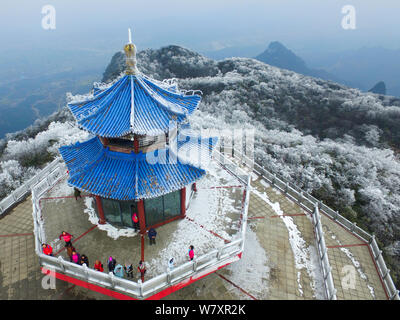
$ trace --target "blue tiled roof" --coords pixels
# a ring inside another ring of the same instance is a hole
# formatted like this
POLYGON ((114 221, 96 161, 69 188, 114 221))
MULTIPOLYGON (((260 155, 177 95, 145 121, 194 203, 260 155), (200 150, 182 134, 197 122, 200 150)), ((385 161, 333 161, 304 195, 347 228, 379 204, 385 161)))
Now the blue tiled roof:
POLYGON ((119 200, 127 200, 151 198, 160 196, 180 189, 205 175, 205 170, 181 161, 177 158, 167 149, 158 150, 154 155, 160 160, 153 164, 146 157, 150 154, 134 153, 127 154, 111 151, 103 146, 97 136, 85 142, 69 146, 64 146, 59 149, 69 171, 69 184, 87 192, 107 198, 119 200))
POLYGON ((186 119, 197 107, 201 99, 199 95, 188 95, 180 94, 174 86, 162 86, 154 80, 140 74, 138 75, 126 75, 122 77, 108 88, 102 90, 98 88, 94 89, 93 97, 84 101, 69 103, 68 105, 80 126, 94 134, 105 137, 120 137, 132 133, 143 135, 159 135, 166 132, 186 119))

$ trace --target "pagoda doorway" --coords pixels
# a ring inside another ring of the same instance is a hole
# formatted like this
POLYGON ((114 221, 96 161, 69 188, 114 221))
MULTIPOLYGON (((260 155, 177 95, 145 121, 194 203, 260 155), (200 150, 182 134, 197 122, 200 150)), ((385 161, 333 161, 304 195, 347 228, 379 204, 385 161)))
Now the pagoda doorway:
POLYGON ((115 200, 102 198, 101 199, 106 221, 116 226, 133 228, 132 216, 134 212, 138 213, 137 203, 134 201, 117 201, 115 200))
POLYGON ((121 214, 121 220, 123 225, 127 227, 133 227, 133 221, 132 219, 133 213, 137 213, 138 214, 136 202, 128 201, 120 202, 121 214))

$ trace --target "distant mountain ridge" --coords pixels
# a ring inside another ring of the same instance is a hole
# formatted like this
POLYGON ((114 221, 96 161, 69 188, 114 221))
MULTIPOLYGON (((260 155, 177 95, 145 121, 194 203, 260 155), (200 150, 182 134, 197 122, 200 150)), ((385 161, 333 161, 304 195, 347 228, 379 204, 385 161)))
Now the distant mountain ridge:
POLYGON ((374 87, 367 91, 370 92, 378 94, 386 95, 386 86, 384 82, 383 81, 379 81, 374 87))
POLYGON ((275 41, 270 43, 267 49, 262 53, 256 56, 255 59, 273 66, 280 68, 285 69, 299 73, 305 75, 341 83, 351 86, 349 82, 342 80, 331 74, 323 70, 317 69, 312 69, 308 67, 304 60, 291 51, 278 41, 275 41))
POLYGON ((307 67, 303 59, 294 54, 291 50, 288 49, 278 41, 275 41, 270 43, 267 49, 262 53, 255 57, 255 59, 268 64, 281 68, 290 70, 301 74, 308 73, 310 71, 307 67))
POLYGON ((315 52, 306 54, 306 59, 297 55, 278 41, 274 41, 269 44, 268 48, 260 54, 257 53, 263 50, 261 45, 227 47, 219 50, 204 52, 206 56, 218 60, 233 57, 254 57, 258 60, 273 66, 293 71, 301 74, 332 81, 340 83, 350 87, 359 89, 366 92, 376 84, 378 79, 383 79, 386 87, 386 94, 400 97, 400 81, 398 75, 400 71, 400 50, 396 50, 377 47, 366 47, 355 50, 349 50, 342 52, 315 52), (315 65, 311 68, 309 65, 315 65))
POLYGON ((223 48, 218 50, 208 51, 203 51, 202 54, 207 57, 216 60, 222 60, 226 58, 238 57, 242 57, 249 58, 253 57, 263 50, 264 50, 265 46, 259 44, 259 45, 237 46, 231 46, 223 48))
POLYGON ((326 70, 338 76, 342 77, 351 78, 358 82, 363 82, 367 83, 365 89, 366 90, 379 80, 385 81, 387 93, 391 95, 400 96, 400 50, 394 50, 377 47, 371 47, 369 48, 363 48, 350 52, 339 59, 332 66, 327 66, 326 70))

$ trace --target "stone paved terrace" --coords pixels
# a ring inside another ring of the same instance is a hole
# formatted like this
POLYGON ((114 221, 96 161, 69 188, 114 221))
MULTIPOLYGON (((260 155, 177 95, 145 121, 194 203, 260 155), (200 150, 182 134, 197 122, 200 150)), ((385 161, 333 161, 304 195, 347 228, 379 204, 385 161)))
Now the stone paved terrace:
POLYGON ((384 289, 369 248, 365 242, 348 231, 325 215, 321 215, 323 229, 325 234, 325 239, 334 282, 337 293, 337 298, 341 300, 368 299, 377 299, 382 300, 388 298, 384 289), (350 271, 356 276, 353 284, 346 282, 345 279, 350 271), (345 266, 351 266, 351 269, 349 269, 345 266), (344 286, 342 284, 343 280, 344 286))
MULTIPOLYGON (((314 251, 314 237, 311 219, 307 213, 282 194, 258 178, 252 181, 253 191, 250 197, 249 216, 244 253, 242 259, 164 298, 189 300, 200 299, 210 300, 219 299, 225 300, 240 299, 320 299, 322 287, 314 251)), ((55 290, 44 290, 41 286, 42 276, 34 248, 31 198, 29 197, 0 219, 0 299, 113 299, 109 297, 57 279, 55 290)), ((367 246, 360 240, 326 216, 322 215, 322 223, 338 299, 387 299, 367 246), (354 266, 356 279, 353 287, 342 281, 346 274, 343 270, 343 266, 354 266)), ((78 212, 83 216, 83 201, 67 198, 46 202, 61 218, 57 230, 70 220, 66 212, 70 210, 78 212)), ((91 243, 96 243, 101 232, 85 218, 80 225, 74 229, 73 233, 82 236, 76 243, 76 247, 80 249, 91 243)), ((117 240, 114 247, 110 244, 98 252, 108 256, 108 251, 120 245, 126 245, 132 248, 131 254, 136 256, 135 247, 129 241, 140 241, 138 237, 117 240)), ((176 228, 176 225, 165 226, 165 230, 160 230, 157 246, 167 239, 163 239, 170 229, 176 228)), ((145 241, 146 255, 155 254, 156 246, 149 247, 145 241)), ((231 225, 226 230, 225 237, 235 228, 231 225)), ((231 195, 238 191, 223 189, 231 195)), ((94 253, 85 252, 90 258, 94 253)), ((121 263, 126 258, 122 256, 121 263)), ((56 233, 50 236, 55 237, 56 233)))
MULTIPOLYGON (((307 268, 302 267, 300 282, 294 281, 299 270, 294 262, 293 249, 287 240, 290 234, 297 233, 292 231, 296 227, 307 246, 314 250, 315 245, 313 229, 310 214, 275 189, 268 186, 266 182, 259 178, 251 183, 254 189, 250 199, 249 220, 257 220, 257 228, 261 228, 260 237, 266 238, 262 243, 269 244, 265 251, 269 253, 271 263, 276 269, 277 274, 286 273, 283 280, 270 282, 270 298, 283 298, 287 293, 288 299, 307 299, 314 298, 309 274, 305 272, 307 268), (276 211, 272 210, 259 196, 255 195, 256 191, 259 194, 266 193, 270 201, 274 203, 278 202, 283 215, 288 215, 288 217, 277 217, 276 211), (285 222, 284 219, 291 219, 293 224, 285 222), (284 259, 285 265, 281 264, 284 259)), ((373 260, 366 243, 329 218, 322 214, 322 225, 325 235, 325 239, 328 250, 328 254, 338 299, 343 300, 354 300, 387 299, 385 292, 373 260), (350 271, 356 277, 353 283, 345 282, 346 276, 350 271)), ((271 280, 274 278, 271 272, 271 280)))

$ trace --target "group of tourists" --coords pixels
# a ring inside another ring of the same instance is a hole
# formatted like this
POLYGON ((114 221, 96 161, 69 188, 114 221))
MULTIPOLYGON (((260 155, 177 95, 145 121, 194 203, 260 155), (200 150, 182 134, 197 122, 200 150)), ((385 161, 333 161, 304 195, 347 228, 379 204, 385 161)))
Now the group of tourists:
MULTIPOLYGON (((129 279, 133 279, 134 277, 134 269, 132 264, 130 263, 125 263, 124 266, 120 264, 117 264, 117 262, 115 258, 111 256, 109 256, 108 261, 107 268, 108 266, 108 272, 111 273, 120 278, 124 278, 124 276, 129 279)), ((141 279, 143 279, 146 272, 146 269, 144 261, 140 260, 138 265, 137 270, 140 274, 141 279)), ((102 272, 104 271, 103 266, 100 261, 97 260, 94 268, 98 271, 102 272)))
MULTIPOLYGON (((89 268, 89 259, 85 254, 80 255, 72 244, 73 235, 63 230, 58 239, 64 239, 66 250, 71 262, 81 265, 85 264, 89 268)), ((132 263, 125 263, 124 265, 118 264, 115 258, 110 255, 107 262, 108 271, 118 277, 132 279, 134 278, 134 269, 132 263)), ((138 273, 143 282, 147 269, 144 261, 140 260, 137 269, 138 273)), ((154 228, 150 228, 148 232, 149 242, 150 245, 155 244, 157 232, 154 228)), ((53 257, 53 248, 48 244, 43 244, 42 246, 44 255, 45 254, 53 257)), ((104 272, 104 267, 100 260, 96 260, 94 264, 94 269, 100 272, 104 272)), ((189 245, 188 256, 190 261, 194 259, 194 245, 189 245)), ((175 263, 173 258, 168 258, 167 267, 169 271, 173 270, 175 263)))
MULTIPOLYGON (((65 246, 66 250, 71 262, 81 265, 86 264, 87 267, 89 267, 89 261, 87 256, 83 254, 82 255, 78 253, 74 246, 72 245, 72 241, 73 235, 65 231, 61 231, 63 232, 59 235, 59 240, 63 239, 65 243, 65 246)), ((43 243, 45 244, 42 244, 43 253, 50 256, 54 256, 53 253, 53 248, 48 244, 43 243)))

